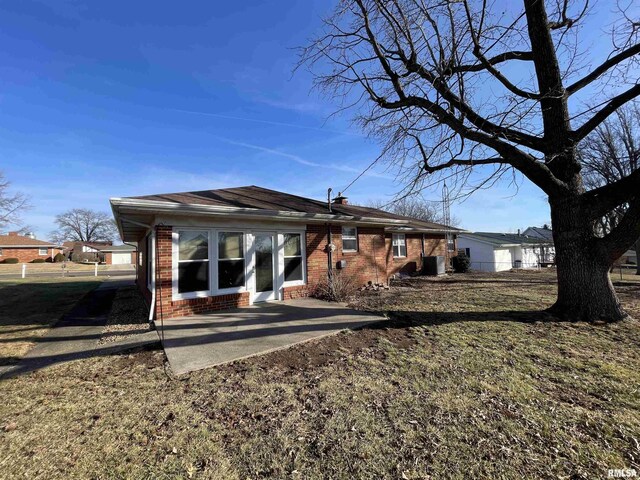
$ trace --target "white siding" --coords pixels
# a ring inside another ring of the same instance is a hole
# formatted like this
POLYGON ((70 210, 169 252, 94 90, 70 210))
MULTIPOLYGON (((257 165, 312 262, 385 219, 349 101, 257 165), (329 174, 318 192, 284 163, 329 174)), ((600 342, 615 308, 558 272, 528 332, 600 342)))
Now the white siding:
POLYGON ((494 250, 495 266, 493 271, 497 272, 509 270, 513 267, 513 263, 517 254, 516 250, 520 247, 511 247, 509 248, 495 248, 494 250))
POLYGON ((462 236, 458 236, 458 249, 469 249, 469 256, 471 261, 470 268, 474 270, 493 272, 495 271, 495 259, 493 246, 483 242, 479 242, 473 239, 462 236))

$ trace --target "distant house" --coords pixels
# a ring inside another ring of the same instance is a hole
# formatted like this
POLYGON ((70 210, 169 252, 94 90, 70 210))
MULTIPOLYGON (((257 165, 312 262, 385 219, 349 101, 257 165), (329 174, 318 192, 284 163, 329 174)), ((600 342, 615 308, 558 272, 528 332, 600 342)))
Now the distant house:
POLYGON ((455 237, 461 230, 439 224, 417 220, 372 208, 349 205, 346 198, 339 195, 332 202, 312 199, 254 186, 234 188, 110 199, 118 229, 124 241, 137 242, 139 254, 137 273, 138 285, 150 304, 152 315, 159 311, 166 318, 248 305, 259 302, 284 300, 307 295, 319 284, 327 281, 329 271, 336 272, 358 286, 368 282, 383 283, 397 273, 411 273, 421 270, 424 256, 455 255, 455 238, 448 242, 447 236, 455 237))
POLYGON ((10 232, 6 235, 0 235, 0 262, 4 262, 7 258, 17 258, 20 263, 28 263, 38 259, 48 261, 52 261, 56 254, 62 252, 62 247, 53 243, 36 239, 33 234, 21 235, 17 232, 10 232))
POLYGON ((110 242, 65 242, 65 246, 68 254, 71 260, 80 262, 87 261, 91 262, 96 261, 109 265, 131 265, 136 263, 137 257, 137 252, 135 247, 131 245, 114 245, 110 242))
POLYGON ((553 243, 553 231, 547 224, 542 227, 528 227, 522 234, 525 236, 542 239, 553 243))
POLYGON ((625 252, 619 261, 619 263, 626 264, 632 264, 637 265, 638 263, 637 252, 635 248, 631 248, 625 252))
POLYGON ((513 268, 536 268, 540 265, 546 265, 554 262, 555 250, 551 241, 522 234, 516 234, 485 232, 475 232, 470 234, 465 233, 458 236, 458 249, 465 252, 470 259, 471 263, 470 267, 475 270, 494 272, 509 270, 513 268))

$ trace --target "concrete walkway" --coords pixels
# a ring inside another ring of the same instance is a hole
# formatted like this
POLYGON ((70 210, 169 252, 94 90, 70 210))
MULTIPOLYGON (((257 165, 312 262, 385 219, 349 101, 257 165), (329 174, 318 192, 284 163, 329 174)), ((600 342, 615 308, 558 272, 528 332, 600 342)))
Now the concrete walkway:
POLYGON ((102 334, 103 328, 107 321, 116 292, 119 288, 133 284, 133 279, 109 279, 105 281, 98 287, 80 300, 72 310, 68 313, 44 336, 36 340, 36 345, 15 365, 9 366, 0 371, 0 377, 5 378, 33 371, 60 363, 85 358, 113 353, 120 350, 153 343, 158 341, 157 333, 153 331, 111 344, 98 346, 97 343, 102 334))
POLYGON ((368 324, 383 321, 385 317, 351 309, 341 304, 306 298, 279 302, 257 304, 249 307, 209 314, 170 319, 163 322, 156 321, 156 327, 161 338, 165 352, 174 373, 182 374, 289 347, 296 344, 334 334, 346 329, 358 328, 368 324))

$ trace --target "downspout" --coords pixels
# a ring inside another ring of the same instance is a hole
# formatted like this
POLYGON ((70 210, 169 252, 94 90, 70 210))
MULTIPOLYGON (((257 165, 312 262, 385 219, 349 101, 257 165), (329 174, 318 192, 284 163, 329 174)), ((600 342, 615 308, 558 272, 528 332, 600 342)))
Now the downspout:
MULTIPOLYGON (((331 275, 333 267, 332 252, 331 246, 332 242, 331 223, 328 222, 326 225, 327 227, 327 240, 328 266, 327 277, 329 282, 331 282, 331 275)), ((332 188, 328 188, 327 195, 327 204, 329 213, 332 213, 331 200, 331 196, 332 188)))
MULTIPOLYGON (((148 262, 147 260, 147 265, 151 264, 153 267, 153 277, 151 278, 152 292, 152 296, 150 305, 149 316, 148 322, 153 322, 155 314, 156 296, 156 289, 157 267, 156 268, 157 260, 157 255, 155 247, 157 244, 154 232, 150 237, 150 241, 148 247, 147 256, 154 254, 154 262, 148 262)), ((147 276, 151 275, 152 272, 147 272, 147 276)))

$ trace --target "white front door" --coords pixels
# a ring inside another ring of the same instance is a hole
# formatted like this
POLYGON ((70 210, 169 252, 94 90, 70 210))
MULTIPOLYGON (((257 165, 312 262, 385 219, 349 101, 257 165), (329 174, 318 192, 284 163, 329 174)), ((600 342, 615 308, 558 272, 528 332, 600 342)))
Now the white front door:
POLYGON ((252 258, 253 268, 253 302, 259 302, 277 299, 276 276, 277 255, 276 240, 276 235, 272 232, 255 232, 253 235, 252 258))

